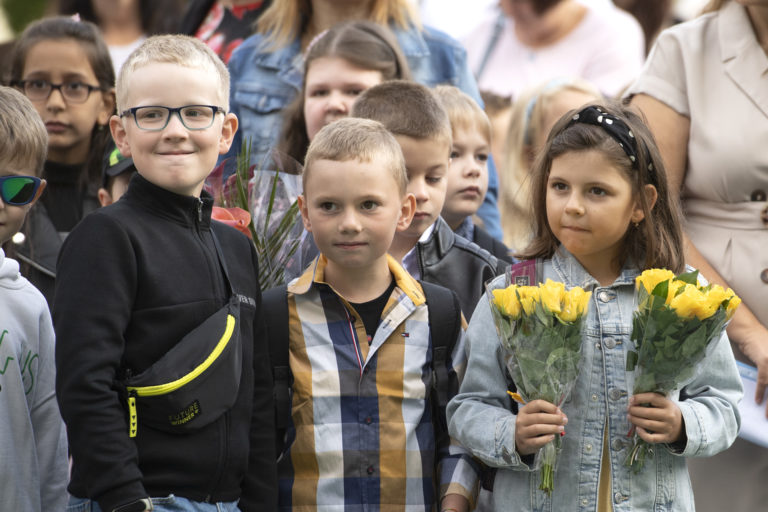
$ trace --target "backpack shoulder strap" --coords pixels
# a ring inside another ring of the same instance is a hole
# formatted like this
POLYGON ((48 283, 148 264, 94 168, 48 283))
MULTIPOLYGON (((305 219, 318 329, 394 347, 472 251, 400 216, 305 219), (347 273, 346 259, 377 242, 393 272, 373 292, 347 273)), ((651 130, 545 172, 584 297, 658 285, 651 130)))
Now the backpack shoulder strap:
POLYGON ((290 418, 290 391, 292 384, 292 376, 289 365, 289 317, 287 295, 287 286, 283 284, 264 292, 262 300, 263 308, 263 316, 266 328, 273 376, 273 392, 275 407, 275 422, 278 432, 284 432, 288 425, 290 418))
POLYGON ((421 281, 422 288, 426 298, 432 345, 432 401, 435 408, 432 413, 436 419, 436 425, 441 432, 447 435, 447 424, 445 411, 449 401, 458 391, 458 383, 456 375, 448 375, 447 362, 453 350, 461 328, 461 312, 459 300, 455 292, 441 286, 421 281))

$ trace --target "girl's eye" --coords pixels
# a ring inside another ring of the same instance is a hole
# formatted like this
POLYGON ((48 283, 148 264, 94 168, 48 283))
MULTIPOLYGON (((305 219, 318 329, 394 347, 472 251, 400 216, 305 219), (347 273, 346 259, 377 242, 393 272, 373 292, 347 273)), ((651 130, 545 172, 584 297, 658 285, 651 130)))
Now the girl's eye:
POLYGON ((477 160, 481 162, 486 162, 488 159, 488 154, 484 153, 480 153, 476 155, 477 160))
POLYGON ((65 86, 68 90, 74 92, 78 92, 84 88, 85 88, 85 84, 84 84, 80 82, 69 82, 71 83, 66 83, 65 86))
POLYGON ((603 196, 607 195, 607 191, 604 189, 600 187, 593 187, 589 189, 590 194, 591 194, 599 196, 603 196))
POLYGON ((460 155, 458 151, 452 150, 450 154, 450 158, 452 159, 454 158, 458 158, 460 155))
POLYGON ((364 89, 360 88, 353 88, 347 90, 347 95, 356 96, 360 95, 363 91, 364 93, 364 89))
POLYGON ((561 182, 554 182, 550 185, 553 190, 560 191, 564 191, 568 188, 566 184, 561 182))
POLYGON ((336 206, 334 203, 330 202, 324 202, 319 205, 319 206, 321 210, 328 212, 332 212, 336 210, 336 206))
POLYGON ((310 91, 309 94, 310 97, 322 97, 328 95, 328 90, 326 89, 316 89, 310 91))
POLYGON ((361 206, 363 210, 370 211, 375 209, 378 205, 375 201, 370 200, 368 201, 364 201, 361 206))
POLYGON ((31 89, 40 90, 47 89, 49 86, 49 82, 45 80, 28 80, 26 86, 31 89))

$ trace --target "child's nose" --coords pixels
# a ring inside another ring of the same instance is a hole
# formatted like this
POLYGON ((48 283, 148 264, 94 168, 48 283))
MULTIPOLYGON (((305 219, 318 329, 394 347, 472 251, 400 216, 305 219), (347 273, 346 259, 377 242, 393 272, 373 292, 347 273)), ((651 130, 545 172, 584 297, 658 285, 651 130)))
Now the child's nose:
POLYGON ((358 217, 355 212, 350 209, 345 211, 342 215, 340 226, 340 231, 348 233, 351 232, 357 232, 361 230, 361 226, 358 217))
POLYGON ((332 91, 329 96, 326 105, 326 110, 348 114, 350 106, 350 104, 342 93, 338 91, 332 91))
POLYGON ((53 88, 50 93, 46 101, 46 107, 50 110, 61 110, 66 108, 66 101, 64 98, 60 88, 53 88))
POLYGON ((179 111, 171 113, 166 126, 163 131, 164 136, 168 137, 169 136, 175 137, 188 135, 187 129, 184 125, 181 119, 179 111))
POLYGON ((408 192, 413 193, 418 203, 419 202, 423 202, 429 199, 426 183, 422 180, 414 180, 409 183, 408 192))
POLYGON ((578 195, 579 194, 572 193, 568 198, 565 209, 567 213, 575 215, 582 215, 585 211, 584 207, 578 195))

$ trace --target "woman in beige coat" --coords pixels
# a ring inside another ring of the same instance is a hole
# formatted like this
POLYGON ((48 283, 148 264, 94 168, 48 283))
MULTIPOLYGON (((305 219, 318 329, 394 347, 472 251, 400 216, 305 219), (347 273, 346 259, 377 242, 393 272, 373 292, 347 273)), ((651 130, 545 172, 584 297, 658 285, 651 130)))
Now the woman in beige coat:
MULTIPOLYGON (((734 289, 745 301, 727 329, 737 358, 756 366, 759 372, 757 396, 745 396, 744 400, 761 400, 768 380, 768 122, 768 0, 714 0, 702 17, 666 30, 660 35, 641 75, 628 91, 632 103, 644 112, 663 155, 672 187, 678 187, 686 217, 686 262, 699 269, 708 280, 734 289)), ((732 448, 713 458, 689 462, 698 511, 764 511, 768 500, 768 450, 739 438, 732 448)))

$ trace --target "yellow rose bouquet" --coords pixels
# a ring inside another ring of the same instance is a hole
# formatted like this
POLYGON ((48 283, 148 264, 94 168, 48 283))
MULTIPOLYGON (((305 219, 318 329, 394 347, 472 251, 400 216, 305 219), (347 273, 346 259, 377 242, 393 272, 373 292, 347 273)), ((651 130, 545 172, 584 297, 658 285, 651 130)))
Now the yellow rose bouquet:
MULTIPOLYGON (((631 338, 635 349, 628 352, 626 370, 635 372, 634 394, 653 392, 665 395, 682 386, 693 377, 696 366, 705 356, 708 348, 720 335, 741 301, 730 288, 725 290, 718 285, 698 285, 698 271, 677 275, 666 269, 650 269, 643 272, 636 280, 638 310, 634 314, 631 338)), ((643 468, 645 460, 653 455, 653 447, 636 435, 634 428, 627 434, 633 438, 633 444, 625 463, 637 473, 643 468)))
MULTIPOLYGON (((581 353, 581 327, 591 294, 578 287, 566 291, 563 283, 548 280, 545 284, 537 286, 525 286, 511 285, 502 289, 490 290, 491 309, 501 342, 508 354, 507 367, 519 393, 514 398, 523 403, 539 398, 560 406, 570 393, 578 375, 581 353)), ((535 456, 534 467, 539 469, 541 482, 539 488, 550 495, 554 487, 554 473, 562 440, 557 436, 554 441, 544 446, 535 456)))

